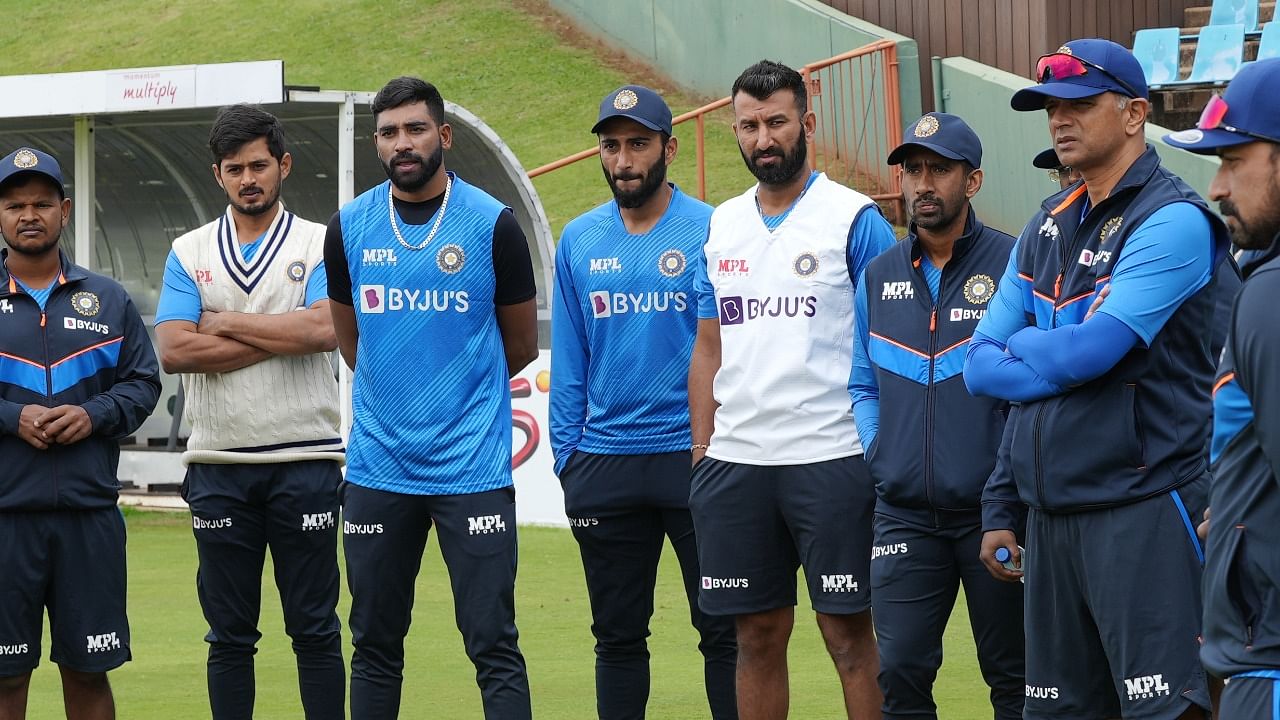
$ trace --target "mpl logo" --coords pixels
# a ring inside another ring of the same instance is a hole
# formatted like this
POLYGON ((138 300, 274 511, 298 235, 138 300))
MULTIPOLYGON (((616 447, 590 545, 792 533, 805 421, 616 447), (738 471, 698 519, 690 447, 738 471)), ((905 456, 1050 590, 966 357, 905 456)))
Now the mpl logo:
POLYGON ((0 299, 0 312, 10 314, 14 312, 13 307, 10 301, 6 298, 7 299, 0 299))
POLYGON ((747 589, 749 585, 749 578, 717 578, 706 576, 702 576, 701 581, 702 588, 707 590, 724 589, 747 589))
POLYGON ((769 317, 785 317, 789 318, 802 317, 813 318, 816 314, 816 306, 819 299, 815 296, 796 296, 755 298, 739 296, 730 296, 719 299, 719 310, 720 324, 724 326, 741 324, 747 321, 769 317))
POLYGON ((334 528, 336 523, 332 512, 326 512, 322 513, 305 513, 301 515, 302 522, 301 529, 305 531, 322 530, 334 528))
POLYGON ((1059 234, 1059 229, 1052 217, 1048 217, 1044 222, 1038 231, 1038 235, 1056 239, 1059 234))
POLYGON ((717 263, 717 274, 720 276, 747 276, 750 272, 747 259, 719 259, 717 263))
POLYGON ((623 268, 618 257, 611 257, 609 258, 591 258, 589 261, 589 272, 592 274, 604 273, 621 272, 623 268))
POLYGON ((952 308, 950 311, 950 321, 980 320, 986 312, 985 308, 974 309, 968 308, 952 308))
POLYGON ((211 270, 205 269, 197 269, 195 272, 195 276, 194 281, 199 284, 213 284, 213 278, 211 270))
POLYGON ((99 653, 121 648, 121 643, 115 631, 109 633, 90 635, 86 635, 87 645, 87 652, 92 653, 99 653))
POLYGON ((830 592, 855 593, 859 591, 859 584, 854 579, 852 574, 835 574, 831 575, 823 574, 821 576, 823 592, 830 592))
POLYGON ((1162 674, 1151 675, 1125 679, 1126 692, 1129 700, 1138 700, 1170 695, 1170 687, 1162 678, 1162 674))
POLYGON ((397 263, 397 259, 394 248, 365 248, 362 252, 362 266, 392 266, 397 263))
POLYGON ((468 535, 489 534, 506 531, 506 526, 501 515, 486 515, 478 516, 468 517, 468 535))
POLYGON ((914 298, 914 290, 911 282, 907 281, 890 281, 883 283, 882 296, 881 300, 892 300, 909 299, 914 298))

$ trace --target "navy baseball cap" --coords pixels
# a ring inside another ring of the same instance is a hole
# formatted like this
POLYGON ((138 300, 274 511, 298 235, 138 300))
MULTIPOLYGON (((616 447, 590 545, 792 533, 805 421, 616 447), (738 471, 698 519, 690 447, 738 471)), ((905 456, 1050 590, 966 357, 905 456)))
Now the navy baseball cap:
POLYGON ((909 150, 914 146, 923 147, 949 159, 966 161, 974 168, 981 168, 982 148, 981 143, 975 132, 959 116, 938 112, 931 112, 922 116, 904 130, 904 141, 889 154, 886 161, 888 165, 900 164, 909 150))
POLYGON ((591 129, 591 133, 597 133, 601 125, 608 120, 615 117, 626 117, 654 131, 672 135, 672 114, 667 104, 659 94, 648 88, 637 85, 626 85, 608 94, 601 102, 598 119, 591 129))
POLYGON ((1063 166, 1056 153, 1055 148, 1049 148, 1037 154, 1034 158, 1032 163, 1034 167, 1049 170, 1053 170, 1063 166))
POLYGON ((0 186, 4 185, 10 178, 22 173, 31 173, 42 174, 54 182, 63 198, 67 197, 59 164, 53 157, 42 151, 27 147, 21 147, 0 160, 0 186))
POLYGON ((1076 99, 1094 96, 1106 92, 1114 92, 1128 97, 1148 99, 1147 81, 1141 66, 1130 50, 1110 40, 1093 38, 1070 41, 1055 52, 1044 56, 1037 62, 1037 85, 1020 90, 1011 97, 1011 107, 1018 111, 1043 111, 1046 98, 1076 99))
POLYGON ((1163 136, 1164 143, 1200 154, 1214 154, 1219 148, 1261 140, 1280 143, 1280 57, 1250 63, 1242 67, 1229 83, 1223 95, 1211 97, 1196 128, 1180 131, 1163 136))

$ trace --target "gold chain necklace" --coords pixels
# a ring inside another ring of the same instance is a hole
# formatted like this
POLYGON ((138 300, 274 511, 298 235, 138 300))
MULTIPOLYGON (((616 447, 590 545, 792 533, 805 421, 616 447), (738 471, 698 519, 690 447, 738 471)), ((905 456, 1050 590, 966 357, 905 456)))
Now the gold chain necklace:
POLYGON ((420 244, 416 246, 410 244, 405 240, 397 223, 392 190, 388 189, 388 204, 390 224, 396 238, 403 247, 412 251, 417 251, 425 248, 432 241, 440 226, 446 211, 451 192, 452 178, 446 172, 446 186, 440 208, 436 214, 436 218, 425 240, 420 244))

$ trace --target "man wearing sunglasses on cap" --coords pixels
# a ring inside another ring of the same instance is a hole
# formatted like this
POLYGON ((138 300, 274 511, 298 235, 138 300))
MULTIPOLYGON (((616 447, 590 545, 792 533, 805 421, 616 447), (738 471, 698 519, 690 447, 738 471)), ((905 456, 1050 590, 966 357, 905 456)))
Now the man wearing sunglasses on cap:
POLYGON ((1204 638, 1201 656, 1206 668, 1215 675, 1230 679, 1222 693, 1219 718, 1272 718, 1280 698, 1280 603, 1274 590, 1280 583, 1280 557, 1273 550, 1280 542, 1280 484, 1280 374, 1275 360, 1280 354, 1280 332, 1275 323, 1276 300, 1280 297, 1280 246, 1276 245, 1280 230, 1280 58, 1247 65, 1233 78, 1224 95, 1211 98, 1196 128, 1164 136, 1165 143, 1201 154, 1217 154, 1222 160, 1209 192, 1218 203, 1235 245, 1250 254, 1244 268, 1246 280, 1230 316, 1227 345, 1214 384, 1213 482, 1210 494, 1213 514, 1206 546, 1204 638))
POLYGON ((1202 718, 1210 704, 1205 675, 1198 658, 1200 621, 1199 587, 1203 556, 1192 522, 1206 504, 1209 395, 1214 370, 1209 341, 1217 287, 1213 277, 1228 248, 1227 229, 1188 185, 1164 168, 1143 135, 1149 105, 1143 72, 1130 51, 1108 40, 1073 40, 1037 64, 1037 84, 1013 95, 1014 110, 1046 112, 1054 149, 1061 163, 1080 171, 1083 181, 1047 199, 1020 236, 998 290, 970 345, 964 376, 971 392, 1013 401, 998 466, 984 492, 982 559, 994 576, 1010 580, 1020 575, 999 565, 994 554, 1002 547, 1025 563, 1026 665, 1026 718, 1202 718), (1025 558, 1019 558, 1010 520, 1019 500, 1029 505, 1025 558), (1088 314, 1096 295, 1109 284, 1109 295, 1088 314))

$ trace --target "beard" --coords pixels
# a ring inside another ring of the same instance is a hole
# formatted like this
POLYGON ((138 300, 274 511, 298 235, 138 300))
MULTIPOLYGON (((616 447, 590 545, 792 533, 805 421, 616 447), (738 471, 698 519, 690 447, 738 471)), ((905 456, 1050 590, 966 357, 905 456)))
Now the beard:
POLYGON ((385 173, 395 187, 404 192, 415 192, 422 189, 439 170, 443 162, 443 146, 439 145, 428 159, 419 154, 408 151, 398 153, 389 160, 382 162, 385 173), (405 160, 417 161, 419 165, 416 170, 401 171, 394 167, 396 163, 405 160))
POLYGON ((1272 178, 1267 194, 1271 201, 1266 204, 1268 211, 1260 217, 1247 221, 1239 215, 1238 207, 1229 200, 1222 200, 1219 205, 1221 215, 1227 220, 1233 243, 1239 248, 1250 250, 1264 250, 1270 248, 1280 231, 1280 184, 1272 178))
POLYGON ((782 185, 794 179, 807 165, 807 146, 801 137, 790 151, 777 147, 763 151, 753 151, 750 156, 740 148, 742 156, 749 170, 762 185, 782 185), (766 157, 779 157, 781 162, 773 166, 760 166, 757 162, 766 157))
POLYGON ((649 201, 665 182, 667 168, 662 156, 642 174, 620 175, 614 175, 601 166, 615 200, 620 208, 630 209, 639 208, 649 201), (623 190, 617 186, 618 181, 641 180, 640 186, 633 190, 623 190))
POLYGON ((14 239, 5 238, 6 243, 13 252, 29 257, 41 257, 57 247, 60 239, 61 231, 53 233, 48 233, 43 240, 30 240, 20 236, 14 239))
POLYGON ((955 222, 963 206, 963 202, 949 203, 937 195, 930 193, 913 201, 911 211, 911 221, 919 228, 930 230, 949 227, 955 222), (923 202, 931 202, 937 206, 937 212, 927 216, 921 216, 916 212, 916 207, 923 202))
POLYGON ((262 195, 258 201, 249 203, 238 202, 238 198, 234 198, 228 195, 229 202, 236 211, 245 216, 260 216, 271 210, 278 202, 281 190, 281 186, 277 184, 273 191, 264 187, 260 187, 262 195))

